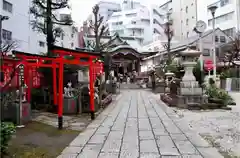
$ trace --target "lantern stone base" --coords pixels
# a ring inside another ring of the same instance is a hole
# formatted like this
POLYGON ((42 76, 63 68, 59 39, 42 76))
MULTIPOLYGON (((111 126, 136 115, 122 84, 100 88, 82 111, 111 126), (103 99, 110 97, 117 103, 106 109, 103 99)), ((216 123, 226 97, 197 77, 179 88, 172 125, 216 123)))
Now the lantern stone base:
POLYGON ((77 102, 76 98, 64 98, 63 103, 63 114, 77 114, 78 113, 77 110, 77 102))
POLYGON ((179 95, 194 96, 199 96, 197 95, 201 96, 202 94, 202 88, 180 88, 178 89, 178 93, 179 95))
MULTIPOLYGON (((87 113, 91 112, 90 105, 90 100, 86 101, 86 99, 83 103, 82 101, 82 111, 83 113, 87 113)), ((100 108, 99 104, 98 103, 97 99, 95 99, 94 102, 94 109, 95 107, 94 111, 97 112, 100 108)))
POLYGON ((205 108, 204 105, 207 104, 207 100, 208 100, 207 96, 191 95, 187 95, 183 96, 177 95, 163 94, 160 96, 162 101, 166 103, 168 106, 175 107, 183 108, 188 109, 203 109, 205 108))
POLYGON ((5 107, 1 107, 1 118, 2 120, 12 122, 18 125, 23 124, 25 124, 31 121, 31 105, 27 102, 23 102, 22 104, 22 108, 21 112, 22 116, 20 120, 20 113, 19 103, 17 102, 12 103, 14 104, 9 104, 9 105, 5 107))
POLYGON ((177 105, 176 106, 180 108, 194 108, 194 105, 196 109, 200 108, 201 110, 201 106, 207 102, 207 97, 198 95, 189 95, 181 96, 177 95, 176 97, 177 103, 177 105))

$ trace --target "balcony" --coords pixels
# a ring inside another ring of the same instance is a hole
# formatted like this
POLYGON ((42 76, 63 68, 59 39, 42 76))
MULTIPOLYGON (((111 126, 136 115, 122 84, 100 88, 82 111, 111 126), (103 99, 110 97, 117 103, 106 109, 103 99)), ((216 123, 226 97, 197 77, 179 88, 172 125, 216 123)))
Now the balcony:
POLYGON ((111 30, 112 31, 122 30, 126 28, 123 27, 123 25, 112 25, 111 30))
POLYGON ((135 28, 134 29, 136 28, 137 29, 143 29, 148 26, 140 24, 129 24, 131 25, 127 25, 126 28, 131 29, 135 28))
POLYGON ((143 34, 137 34, 133 35, 130 35, 130 36, 135 38, 138 39, 143 39, 144 38, 143 34))
POLYGON ((159 31, 160 32, 164 32, 164 28, 162 27, 158 24, 153 24, 153 28, 159 31))

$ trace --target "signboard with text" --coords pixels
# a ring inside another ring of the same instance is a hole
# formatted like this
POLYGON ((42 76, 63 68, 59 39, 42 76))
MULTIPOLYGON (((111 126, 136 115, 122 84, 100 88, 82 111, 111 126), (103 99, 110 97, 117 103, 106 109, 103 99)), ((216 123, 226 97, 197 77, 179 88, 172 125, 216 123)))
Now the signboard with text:
POLYGON ((19 66, 19 80, 20 86, 24 86, 24 66, 25 65, 21 64, 19 66))
POLYGON ((208 60, 204 61, 204 66, 205 70, 209 71, 213 70, 213 64, 212 60, 208 60))

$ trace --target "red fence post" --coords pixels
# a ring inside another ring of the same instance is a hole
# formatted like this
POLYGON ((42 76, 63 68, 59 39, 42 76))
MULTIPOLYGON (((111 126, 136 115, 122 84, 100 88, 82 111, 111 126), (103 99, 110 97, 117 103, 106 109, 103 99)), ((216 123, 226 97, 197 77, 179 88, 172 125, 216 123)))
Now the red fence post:
POLYGON ((53 71, 53 100, 54 106, 57 106, 57 83, 56 79, 57 75, 56 69, 56 65, 55 62, 52 69, 53 71))
POLYGON ((60 59, 59 68, 59 91, 58 98, 59 96, 58 107, 58 128, 61 129, 63 128, 63 115, 62 117, 63 113, 63 63, 62 59, 60 59))
POLYGON ((25 69, 25 71, 26 75, 25 73, 26 83, 27 87, 26 92, 27 101, 30 102, 31 98, 31 91, 32 85, 30 85, 30 77, 32 77, 28 75, 30 74, 29 71, 31 70, 30 67, 28 67, 27 63, 24 63, 26 71, 25 69))
POLYGON ((90 58, 89 65, 89 82, 90 86, 89 84, 90 99, 90 103, 91 119, 93 120, 95 119, 95 115, 94 100, 94 83, 93 74, 94 76, 93 71, 93 65, 92 58, 90 58))

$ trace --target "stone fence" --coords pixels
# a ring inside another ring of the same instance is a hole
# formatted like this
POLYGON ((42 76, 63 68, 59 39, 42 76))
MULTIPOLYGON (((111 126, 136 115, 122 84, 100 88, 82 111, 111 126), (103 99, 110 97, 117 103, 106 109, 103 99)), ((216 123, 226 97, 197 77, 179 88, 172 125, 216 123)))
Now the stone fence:
POLYGON ((221 79, 220 84, 220 88, 225 89, 227 91, 240 91, 240 78, 229 78, 225 79, 221 79))

